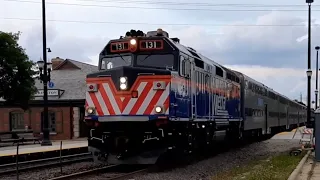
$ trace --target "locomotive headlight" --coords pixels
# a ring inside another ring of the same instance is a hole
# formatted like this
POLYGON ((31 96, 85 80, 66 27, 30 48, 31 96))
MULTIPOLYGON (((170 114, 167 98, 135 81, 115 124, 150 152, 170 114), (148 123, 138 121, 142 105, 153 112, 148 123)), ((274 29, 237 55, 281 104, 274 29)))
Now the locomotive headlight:
POLYGON ((120 77, 120 89, 123 90, 127 89, 127 77, 120 77))
POLYGON ((155 109, 156 113, 161 113, 162 111, 162 107, 158 106, 156 106, 155 109))
POLYGON ((131 39, 130 42, 131 45, 136 45, 136 39, 131 39))
POLYGON ((120 77, 120 83, 124 84, 125 83, 127 82, 127 78, 125 77, 120 77))
POLYGON ((88 115, 89 114, 93 114, 95 111, 96 110, 92 107, 88 107, 87 110, 88 115))
POLYGON ((120 84, 120 88, 121 90, 125 90, 127 87, 127 85, 125 84, 120 84))

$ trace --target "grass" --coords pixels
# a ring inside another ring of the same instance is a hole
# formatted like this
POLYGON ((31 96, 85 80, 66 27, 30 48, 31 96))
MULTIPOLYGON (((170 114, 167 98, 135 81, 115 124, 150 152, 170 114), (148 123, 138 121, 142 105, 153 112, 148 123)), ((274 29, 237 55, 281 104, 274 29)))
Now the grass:
POLYGON ((220 173, 210 179, 213 180, 283 180, 287 179, 303 157, 306 153, 305 151, 298 156, 290 156, 288 152, 259 160, 253 161, 241 167, 237 167, 228 171, 220 173))

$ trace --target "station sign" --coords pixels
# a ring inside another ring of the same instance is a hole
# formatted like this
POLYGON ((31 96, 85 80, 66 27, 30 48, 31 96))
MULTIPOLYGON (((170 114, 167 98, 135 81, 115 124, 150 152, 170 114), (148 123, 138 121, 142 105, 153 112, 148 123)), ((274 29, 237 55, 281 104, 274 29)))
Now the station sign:
MULTIPOLYGON (((56 89, 48 89, 47 92, 48 92, 48 96, 58 96, 60 97, 64 92, 64 90, 56 89)), ((44 93, 44 90, 43 89, 39 89, 35 94, 34 96, 37 97, 43 97, 44 93)))

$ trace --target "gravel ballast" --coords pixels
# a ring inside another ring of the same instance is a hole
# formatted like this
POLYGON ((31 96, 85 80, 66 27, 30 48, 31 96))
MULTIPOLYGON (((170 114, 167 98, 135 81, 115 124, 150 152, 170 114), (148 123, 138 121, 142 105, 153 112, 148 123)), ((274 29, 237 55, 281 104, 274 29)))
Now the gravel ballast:
MULTIPOLYGON (((37 170, 38 169, 36 169, 31 172, 32 171, 25 172, 21 172, 19 175, 19 180, 46 180, 55 177, 60 176, 60 167, 55 167, 53 168, 45 168, 37 170)), ((63 170, 63 174, 69 174, 88 170, 100 167, 103 167, 103 165, 95 164, 92 162, 78 162, 80 163, 76 163, 69 165, 64 165, 62 169, 63 170)), ((1 180, 16 180, 16 174, 11 174, 9 175, 0 177, 1 180)))
MULTIPOLYGON (((142 175, 138 175, 129 179, 140 180, 202 180, 209 179, 214 175, 223 171, 225 171, 244 164, 252 160, 258 159, 262 157, 273 155, 290 150, 291 148, 299 146, 299 140, 292 139, 288 140, 283 139, 270 139, 265 141, 255 143, 248 145, 245 147, 219 154, 208 159, 200 161, 196 163, 164 172, 154 172, 142 175)), ((20 180, 41 179, 48 179, 60 175, 60 168, 46 168, 48 169, 36 170, 32 172, 20 173, 20 180)), ((94 164, 91 162, 83 162, 81 163, 77 163, 70 165, 65 165, 62 170, 68 174, 75 172, 79 172, 97 167, 103 167, 100 165, 94 164)), ((90 176, 85 179, 87 180, 96 180, 105 179, 108 177, 99 175, 101 176, 90 176)), ((0 177, 1 180, 11 180, 16 179, 15 175, 11 175, 13 176, 0 177)))
POLYGON ((252 160, 267 156, 273 155, 290 150, 292 148, 299 146, 299 140, 292 139, 292 140, 270 139, 265 141, 252 144, 237 150, 225 152, 211 158, 193 164, 186 167, 173 169, 172 171, 167 172, 155 173, 151 173, 141 176, 137 176, 131 179, 138 180, 195 180, 206 180, 220 172, 225 171, 244 164, 252 160))

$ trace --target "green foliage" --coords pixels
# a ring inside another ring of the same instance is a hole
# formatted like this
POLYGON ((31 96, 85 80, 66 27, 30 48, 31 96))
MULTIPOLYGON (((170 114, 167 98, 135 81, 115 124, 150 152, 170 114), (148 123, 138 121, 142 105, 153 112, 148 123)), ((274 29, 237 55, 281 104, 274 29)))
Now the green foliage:
POLYGON ((239 167, 230 170, 226 172, 222 172, 212 177, 211 180, 221 180, 219 179, 228 180, 283 180, 287 179, 303 157, 306 153, 305 151, 298 156, 290 156, 288 152, 277 154, 270 157, 252 161, 249 163, 239 167))
POLYGON ((24 50, 18 43, 20 32, 16 33, 7 33, 0 31, 0 97, 6 100, 6 103, 16 103, 20 105, 24 109, 28 109, 28 102, 33 96, 36 91, 37 91, 33 77, 36 73, 31 69, 34 64, 32 61, 30 61, 24 50))

